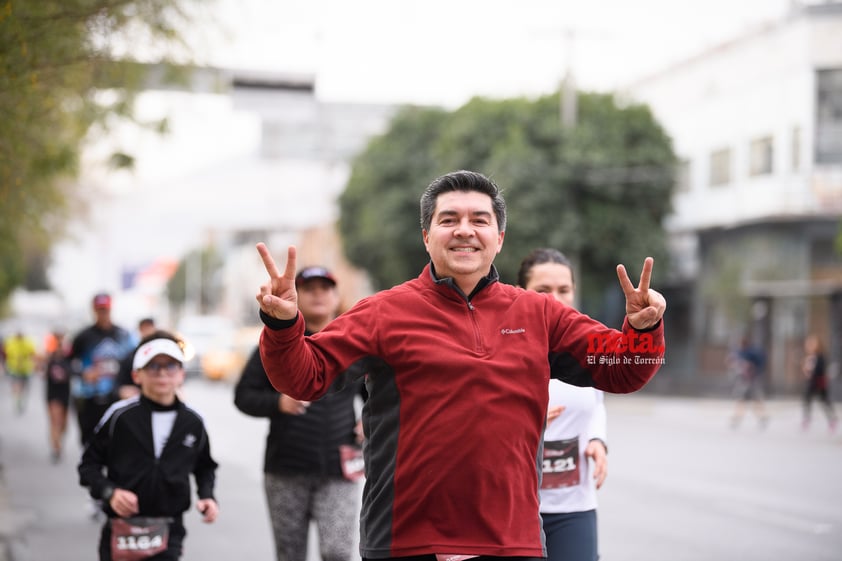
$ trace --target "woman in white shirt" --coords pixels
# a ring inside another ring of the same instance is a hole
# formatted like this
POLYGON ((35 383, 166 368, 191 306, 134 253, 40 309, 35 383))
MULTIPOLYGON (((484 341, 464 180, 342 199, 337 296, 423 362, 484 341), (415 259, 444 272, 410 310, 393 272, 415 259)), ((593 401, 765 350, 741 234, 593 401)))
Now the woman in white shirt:
MULTIPOLYGON (((591 387, 576 387, 557 380, 550 380, 548 414, 544 438, 543 476, 540 494, 540 507, 546 539, 548 561, 596 561, 598 557, 596 490, 600 488, 607 474, 606 414, 602 392, 591 387)), ((554 249, 541 248, 533 251, 522 261, 518 276, 518 284, 523 288, 549 294, 557 300, 570 306, 574 306, 575 292, 574 276, 571 263, 562 253, 554 249)))

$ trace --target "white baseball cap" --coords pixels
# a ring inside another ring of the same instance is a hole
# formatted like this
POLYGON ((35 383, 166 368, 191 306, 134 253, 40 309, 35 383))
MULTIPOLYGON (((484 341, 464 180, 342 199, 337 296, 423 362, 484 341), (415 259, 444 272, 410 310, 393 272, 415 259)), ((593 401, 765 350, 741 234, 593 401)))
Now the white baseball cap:
POLYGON ((134 354, 133 363, 133 369, 138 370, 144 368, 156 355, 166 355, 182 363, 185 361, 184 353, 178 343, 169 339, 163 338, 158 338, 146 342, 139 347, 134 354))

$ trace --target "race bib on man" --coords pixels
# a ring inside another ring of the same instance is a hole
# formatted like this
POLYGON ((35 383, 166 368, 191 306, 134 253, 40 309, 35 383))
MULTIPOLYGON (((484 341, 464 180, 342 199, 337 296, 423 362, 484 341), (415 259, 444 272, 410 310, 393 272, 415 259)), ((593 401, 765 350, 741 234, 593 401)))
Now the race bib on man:
POLYGON ((579 451, 579 441, 578 436, 567 440, 548 441, 544 442, 544 453, 542 467, 542 489, 549 489, 574 486, 580 484, 579 451))
POLYGON ((110 519, 111 529, 111 555, 113 561, 138 561, 165 551, 168 546, 169 524, 173 519, 164 517, 134 517, 130 518, 114 518, 110 519))

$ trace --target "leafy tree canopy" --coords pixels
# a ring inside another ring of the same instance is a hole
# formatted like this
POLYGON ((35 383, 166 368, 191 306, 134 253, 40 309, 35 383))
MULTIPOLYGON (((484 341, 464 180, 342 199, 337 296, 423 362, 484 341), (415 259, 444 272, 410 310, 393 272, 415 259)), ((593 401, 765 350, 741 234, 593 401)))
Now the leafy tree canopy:
POLYGON ((398 113, 386 134, 372 140, 366 150, 355 160, 350 180, 340 199, 340 228, 349 260, 369 273, 376 288, 386 288, 416 276, 428 259, 420 238, 419 200, 424 187, 436 176, 458 169, 472 169, 490 176, 502 188, 507 201, 509 217, 504 247, 495 262, 504 281, 515 282, 520 261, 533 247, 557 247, 578 262, 577 283, 585 311, 596 314, 607 290, 617 287, 615 264, 624 262, 632 275, 639 274, 644 257, 651 254, 657 260, 656 273, 666 273, 666 242, 662 222, 670 207, 675 159, 670 139, 645 105, 620 105, 612 95, 579 93, 577 126, 563 129, 560 124, 558 94, 535 99, 492 100, 476 98, 451 113, 439 109, 408 107, 398 113))
MULTIPOLYGON (((78 171, 80 152, 84 138, 96 126, 107 127, 114 117, 131 117, 133 97, 144 79, 143 66, 125 53, 128 45, 145 57, 145 62, 164 62, 158 53, 180 44, 178 30, 195 15, 187 12, 187 4, 198 0, 0 0, 0 173, 0 310, 14 288, 47 289, 45 269, 51 243, 62 237, 68 217, 84 212, 84 197, 72 180, 78 171)), ((131 164, 129 155, 121 154, 110 159, 113 165, 131 164)))

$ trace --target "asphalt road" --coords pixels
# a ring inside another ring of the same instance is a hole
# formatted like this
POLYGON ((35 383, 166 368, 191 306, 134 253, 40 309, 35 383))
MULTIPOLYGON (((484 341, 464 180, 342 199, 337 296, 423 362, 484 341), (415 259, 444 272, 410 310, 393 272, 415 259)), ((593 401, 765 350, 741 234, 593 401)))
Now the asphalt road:
POLYGON ((609 396, 606 401, 609 415, 609 478, 600 494, 599 527, 602 558, 608 561, 659 560, 670 561, 840 561, 842 554, 842 439, 838 434, 831 435, 824 420, 814 411, 815 425, 806 433, 800 429, 800 407, 797 401, 778 401, 768 404, 771 415, 770 425, 762 431, 752 416, 737 430, 730 428, 729 419, 734 407, 731 401, 651 398, 632 396, 609 396))
MULTIPOLYGON (((668 398, 640 394, 607 397, 609 421, 609 476, 600 494, 599 526, 602 561, 840 561, 842 550, 842 436, 830 434, 817 410, 815 426, 807 433, 800 431, 798 402, 790 400, 770 402, 771 422, 765 430, 759 429, 752 417, 736 431, 728 423, 731 401, 668 398)), ((77 560, 94 559, 99 527, 88 515, 86 492, 78 486, 75 465, 79 453, 77 428, 71 423, 65 460, 56 466, 49 462, 46 415, 41 383, 36 379, 25 415, 14 415, 6 379, 0 380, 0 461, 5 489, 0 486, 0 536, 9 543, 8 557, 14 561, 77 560)), ((185 398, 205 415, 215 457, 219 463, 217 494, 222 509, 217 523, 205 525, 194 510, 186 515, 188 533, 183 561, 246 559, 250 561, 273 560, 271 537, 261 486, 261 470, 266 421, 246 417, 233 408, 231 384, 198 379, 187 381, 185 398)), ((317 561, 318 553, 312 550, 308 561, 317 561)))

